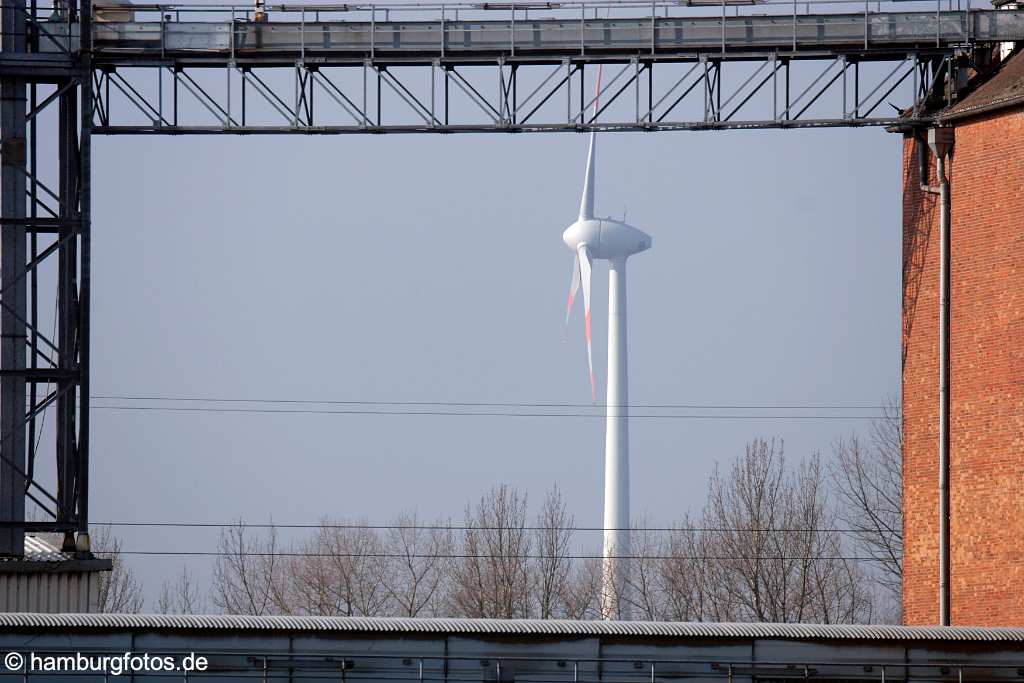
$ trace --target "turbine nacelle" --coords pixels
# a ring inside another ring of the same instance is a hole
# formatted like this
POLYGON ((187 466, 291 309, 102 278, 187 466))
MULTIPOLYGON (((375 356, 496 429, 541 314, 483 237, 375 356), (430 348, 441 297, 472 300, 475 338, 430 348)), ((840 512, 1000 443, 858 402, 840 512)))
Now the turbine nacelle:
POLYGON ((625 223, 608 218, 581 218, 568 227, 563 233, 563 241, 574 252, 584 245, 590 258, 612 260, 622 259, 650 248, 652 244, 652 238, 641 230, 625 223))
POLYGON ((582 197, 578 219, 563 232, 563 241, 575 254, 566 312, 566 324, 569 320, 577 291, 583 288, 585 333, 592 399, 596 402, 597 389, 593 370, 591 314, 590 310, 592 262, 595 258, 623 263, 629 256, 650 249, 653 239, 643 231, 624 222, 594 216, 594 169, 596 134, 591 133, 590 143, 582 197))

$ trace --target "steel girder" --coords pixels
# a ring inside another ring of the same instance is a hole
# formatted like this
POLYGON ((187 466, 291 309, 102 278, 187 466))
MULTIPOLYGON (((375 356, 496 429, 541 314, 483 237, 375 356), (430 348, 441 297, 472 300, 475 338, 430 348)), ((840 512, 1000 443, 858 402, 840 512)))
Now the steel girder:
POLYGON ((700 55, 692 60, 659 61, 635 57, 622 61, 605 58, 564 58, 555 65, 498 58, 489 66, 436 59, 421 65, 368 60, 356 65, 325 65, 307 61, 279 67, 234 62, 219 68, 176 61, 131 66, 99 65, 95 71, 96 113, 93 131, 99 134, 300 134, 600 131, 635 131, 884 126, 926 121, 918 115, 921 101, 932 95, 945 74, 962 63, 955 51, 932 49, 881 60, 846 54, 809 59, 773 54, 724 59, 721 55, 700 55), (599 93, 592 85, 598 64, 607 68, 599 93))

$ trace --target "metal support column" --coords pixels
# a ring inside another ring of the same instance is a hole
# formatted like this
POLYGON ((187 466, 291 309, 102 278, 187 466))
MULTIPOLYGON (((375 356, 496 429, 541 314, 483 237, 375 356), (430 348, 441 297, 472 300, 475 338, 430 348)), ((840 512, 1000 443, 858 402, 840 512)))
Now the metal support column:
POLYGON ((25 0, 6 3, 0 13, 3 54, 16 53, 21 66, 0 76, 0 556, 23 558, 25 531, 64 533, 63 549, 87 556, 90 550, 87 508, 88 430, 90 136, 93 113, 90 2, 58 4, 65 21, 79 23, 80 45, 68 48, 63 63, 36 51, 37 13, 26 11, 25 0), (36 462, 44 424, 56 450, 53 481, 43 482, 36 462), (40 111, 48 106, 58 110, 42 133, 55 141, 56 152, 40 159, 36 143, 41 123, 40 111), (56 263, 45 271, 54 280, 51 287, 41 287, 39 265, 48 260, 56 263), (26 505, 33 503, 32 521, 26 521, 26 505), (39 90, 51 92, 40 101, 39 90), (41 417, 52 410, 50 421, 41 417), (31 126, 30 145, 25 144, 31 126))
MULTIPOLYGON (((3 291, 0 310, 0 452, 0 520, 7 527, 0 530, 0 555, 20 557, 24 555, 24 527, 17 524, 25 519, 26 426, 23 422, 26 403, 27 296, 26 267, 26 190, 27 169, 26 164, 26 80, 20 75, 0 77, 0 285, 3 291)), ((24 0, 8 0, 0 10, 2 53, 26 53, 26 10, 24 0)))
POLYGON ((951 625, 950 524, 949 485, 950 455, 950 308, 951 208, 949 179, 945 162, 952 151, 954 142, 954 128, 933 128, 928 130, 928 145, 936 160, 936 171, 940 209, 940 233, 939 304, 939 366, 938 370, 939 416, 938 471, 939 492, 939 624, 945 626, 951 625))
POLYGON ((76 503, 77 541, 76 548, 79 553, 91 553, 91 543, 88 528, 89 459, 90 357, 91 241, 91 136, 93 101, 92 60, 92 0, 80 0, 82 46, 80 80, 81 102, 79 140, 79 162, 78 215, 80 242, 80 265, 78 331, 79 430, 78 435, 76 503))

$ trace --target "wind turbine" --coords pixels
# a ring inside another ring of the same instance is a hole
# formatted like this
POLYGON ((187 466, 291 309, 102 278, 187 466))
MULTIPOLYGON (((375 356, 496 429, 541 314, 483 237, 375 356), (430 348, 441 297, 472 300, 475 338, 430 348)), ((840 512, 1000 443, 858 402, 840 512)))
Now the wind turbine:
MULTIPOLYGON (((610 620, 616 613, 616 605, 625 595, 628 578, 630 548, 627 329, 626 265, 628 257, 651 248, 652 238, 637 228, 620 221, 594 216, 594 189, 596 132, 591 132, 583 190, 578 219, 563 232, 563 241, 575 254, 567 311, 567 323, 578 289, 583 286, 585 333, 592 399, 596 402, 597 388, 593 369, 591 319, 591 275, 593 258, 610 261, 609 281, 608 368, 607 379, 603 558, 601 603, 602 617, 610 620)), ((597 101, 600 91, 600 70, 594 102, 595 116, 598 110, 597 101)))

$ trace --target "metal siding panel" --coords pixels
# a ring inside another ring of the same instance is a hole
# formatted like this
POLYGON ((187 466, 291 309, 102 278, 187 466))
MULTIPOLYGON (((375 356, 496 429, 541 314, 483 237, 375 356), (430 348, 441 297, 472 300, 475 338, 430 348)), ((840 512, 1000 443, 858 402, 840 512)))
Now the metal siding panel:
POLYGON ((99 576, 91 572, 88 576, 88 606, 85 612, 91 613, 95 613, 99 611, 99 576))
POLYGON ((67 583, 66 577, 60 576, 47 575, 36 578, 31 582, 35 584, 35 601, 39 606, 40 611, 55 613, 69 611, 64 609, 66 603, 64 599, 67 583))
POLYGON ((9 575, 0 575, 0 611, 4 612, 9 611, 9 609, 11 594, 10 588, 11 578, 9 575))
POLYGON ((19 575, 16 599, 16 608, 20 611, 31 611, 34 607, 31 592, 33 588, 33 582, 30 575, 19 575))
POLYGON ((0 613, 14 614, 19 613, 50 614, 95 612, 98 605, 98 584, 92 572, 35 572, 18 574, 14 573, 0 573, 0 613))

